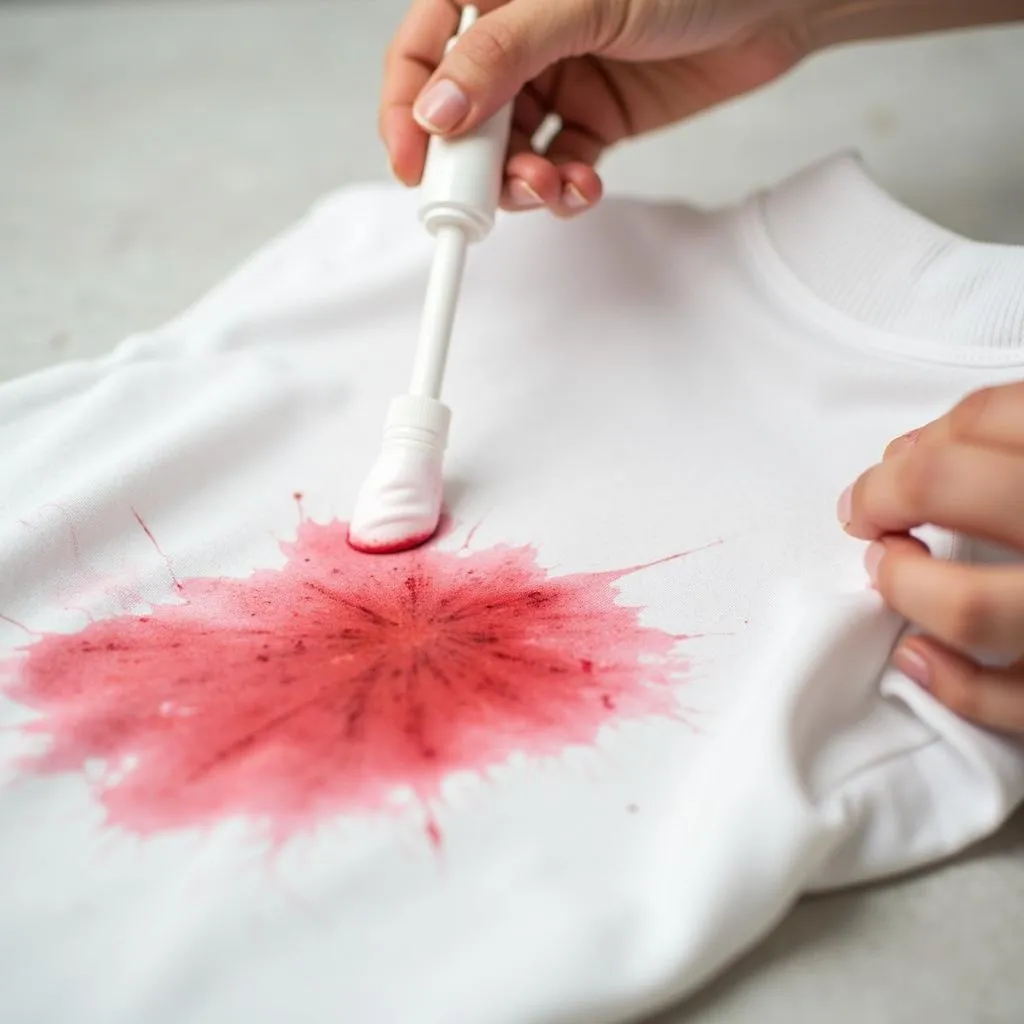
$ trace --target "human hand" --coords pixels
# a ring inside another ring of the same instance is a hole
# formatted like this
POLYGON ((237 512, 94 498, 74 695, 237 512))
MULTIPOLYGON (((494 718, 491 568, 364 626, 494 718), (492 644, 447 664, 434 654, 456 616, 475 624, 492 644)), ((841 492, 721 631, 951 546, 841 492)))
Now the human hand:
POLYGON ((388 50, 378 125, 397 178, 411 186, 421 179, 429 132, 453 138, 475 127, 515 97, 513 126, 501 205, 512 210, 546 206, 562 217, 578 213, 597 203, 603 187, 594 166, 602 153, 620 140, 662 128, 777 78, 811 52, 839 43, 1024 18, 1024 0, 945 0, 909 4, 902 0, 620 0, 475 0, 482 16, 446 57, 443 49, 455 31, 464 0, 415 0, 388 50), (562 129, 542 154, 534 151, 531 139, 550 112, 559 116, 562 129))
POLYGON ((502 205, 512 210, 546 206, 562 217, 581 212, 599 201, 603 187, 594 166, 603 151, 620 140, 660 128, 771 80, 793 66, 810 47, 801 14, 811 0, 562 0, 476 0, 482 16, 442 61, 444 46, 455 30, 463 0, 415 0, 388 52, 378 126, 396 176, 407 185, 417 185, 423 170, 429 131, 453 137, 470 130, 516 96, 502 205), (547 114, 559 116, 562 128, 543 154, 534 151, 531 141, 547 114))
POLYGON ((936 560, 908 531, 927 524, 956 531, 1024 554, 1024 382, 974 392, 939 420, 890 444, 880 464, 866 471, 840 499, 838 514, 849 534, 872 542, 865 557, 870 577, 888 604, 926 634, 905 639, 894 654, 894 663, 956 713, 983 725, 1014 733, 1024 733, 1024 564, 981 566, 936 560), (971 651, 997 655, 1012 662, 1008 669, 985 668, 971 657, 971 651))

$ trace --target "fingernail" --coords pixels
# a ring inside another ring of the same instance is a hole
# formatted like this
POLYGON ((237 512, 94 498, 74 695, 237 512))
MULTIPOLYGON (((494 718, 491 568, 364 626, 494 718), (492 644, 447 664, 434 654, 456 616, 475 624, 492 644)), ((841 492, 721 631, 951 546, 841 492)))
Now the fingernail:
POLYGON ((469 100, 460 87, 450 80, 442 79, 429 86, 418 98, 413 109, 413 117, 427 132, 442 133, 452 130, 467 115, 469 108, 469 100))
POLYGON ((895 666, 911 679, 926 688, 930 685, 930 671, 928 663, 917 651, 907 645, 901 645, 895 652, 892 659, 895 666))
POLYGON ((852 485, 844 490, 840 496, 837 503, 836 514, 839 521, 845 527, 850 523, 852 516, 852 485))
POLYGON ((568 209, 575 210, 580 210, 585 208, 590 205, 577 186, 573 183, 569 183, 564 190, 563 199, 564 204, 568 209))
POLYGON ((868 547, 865 553, 864 563, 867 574, 873 587, 877 585, 878 570, 881 562, 885 555, 885 546, 878 542, 872 542, 868 547))
POLYGON ((523 209, 539 207, 545 204, 539 195, 522 179, 514 178, 509 181, 509 195, 513 204, 517 207, 523 209))

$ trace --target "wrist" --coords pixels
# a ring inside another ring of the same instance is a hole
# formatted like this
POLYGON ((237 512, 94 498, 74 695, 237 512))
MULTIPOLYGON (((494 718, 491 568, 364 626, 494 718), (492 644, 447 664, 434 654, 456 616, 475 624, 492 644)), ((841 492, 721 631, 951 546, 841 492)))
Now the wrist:
POLYGON ((806 31, 811 50, 819 50, 845 43, 906 36, 1024 20, 1024 0, 809 0, 806 16, 806 31))

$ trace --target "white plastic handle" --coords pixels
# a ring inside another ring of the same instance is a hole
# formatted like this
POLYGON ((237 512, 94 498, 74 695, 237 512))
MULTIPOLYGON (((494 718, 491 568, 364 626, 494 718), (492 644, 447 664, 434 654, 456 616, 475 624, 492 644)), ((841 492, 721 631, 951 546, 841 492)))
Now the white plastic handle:
MULTIPOLYGON (((465 135, 450 141, 433 135, 430 140, 421 188, 420 217, 429 232, 435 235, 442 226, 460 227, 470 243, 481 241, 491 230, 500 201, 513 107, 511 101, 488 120, 465 135)), ((447 42, 446 53, 478 19, 478 10, 471 5, 463 8, 457 33, 447 42)))

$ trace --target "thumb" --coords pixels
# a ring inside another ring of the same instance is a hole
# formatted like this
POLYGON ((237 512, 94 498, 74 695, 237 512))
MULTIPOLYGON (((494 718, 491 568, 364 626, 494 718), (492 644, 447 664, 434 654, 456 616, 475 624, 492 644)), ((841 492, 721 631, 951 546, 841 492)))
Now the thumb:
POLYGON ((413 116, 423 129, 432 134, 457 135, 470 130, 490 117, 514 97, 524 85, 552 64, 564 58, 584 51, 592 30, 594 4, 589 0, 510 0, 478 19, 443 58, 414 104, 413 116))

